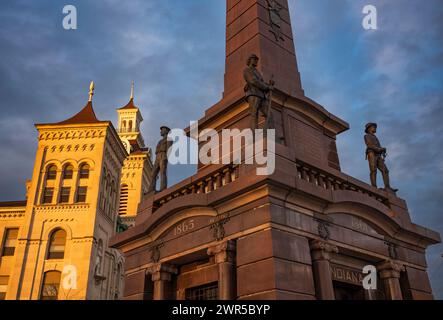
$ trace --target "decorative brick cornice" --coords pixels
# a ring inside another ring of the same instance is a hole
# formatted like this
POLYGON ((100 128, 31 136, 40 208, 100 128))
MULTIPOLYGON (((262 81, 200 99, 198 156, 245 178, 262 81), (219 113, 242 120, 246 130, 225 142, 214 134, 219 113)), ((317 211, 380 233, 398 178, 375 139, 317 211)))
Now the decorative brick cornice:
POLYGON ((12 219, 23 218, 25 216, 24 212, 18 211, 11 211, 13 212, 0 213, 0 219, 12 219))
POLYGON ((76 213, 80 213, 84 212, 85 213, 89 210, 90 206, 89 204, 65 204, 61 205, 38 205, 34 207, 34 210, 38 213, 71 213, 75 212, 76 213))

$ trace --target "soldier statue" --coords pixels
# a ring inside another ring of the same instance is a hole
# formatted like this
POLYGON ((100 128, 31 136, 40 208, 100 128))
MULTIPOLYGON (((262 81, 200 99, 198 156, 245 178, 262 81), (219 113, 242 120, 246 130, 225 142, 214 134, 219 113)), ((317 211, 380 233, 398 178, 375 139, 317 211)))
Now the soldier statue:
POLYGON ((157 180, 159 173, 161 178, 159 193, 167 188, 167 176, 168 154, 168 149, 172 146, 173 142, 168 139, 168 135, 171 129, 165 126, 160 127, 160 132, 162 139, 158 143, 156 149, 156 157, 153 169, 151 181, 148 193, 155 192, 157 180))
POLYGON ((246 84, 244 89, 247 102, 249 103, 251 116, 251 129, 253 130, 258 129, 258 125, 259 113, 263 114, 266 119, 266 121, 264 129, 272 129, 273 126, 271 122, 272 115, 271 114, 271 94, 275 83, 272 79, 269 84, 265 83, 263 77, 257 69, 259 58, 254 53, 247 59, 247 67, 243 73, 246 84))
POLYGON ((364 138, 367 147, 366 152, 366 159, 368 160, 370 169, 370 178, 372 186, 377 187, 377 169, 381 171, 384 180, 385 190, 390 191, 396 193, 398 189, 391 188, 390 184, 389 171, 385 163, 385 159, 387 155, 387 149, 382 147, 376 135, 377 127, 377 123, 368 123, 365 127, 365 132, 366 134, 364 138))

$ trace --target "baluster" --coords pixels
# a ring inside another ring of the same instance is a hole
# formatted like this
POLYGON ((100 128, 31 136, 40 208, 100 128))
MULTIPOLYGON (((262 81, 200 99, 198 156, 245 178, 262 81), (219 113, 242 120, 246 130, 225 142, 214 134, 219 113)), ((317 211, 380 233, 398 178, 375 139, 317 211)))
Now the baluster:
POLYGON ((323 188, 325 187, 324 182, 324 176, 320 174, 318 176, 318 185, 323 188))
POLYGON ((309 179, 310 183, 312 183, 316 184, 316 172, 312 170, 310 170, 309 175, 309 179))
POLYGON ((296 174, 299 179, 302 179, 302 166, 300 164, 296 164, 296 174))
POLYGON ((205 192, 205 186, 203 181, 198 184, 199 187, 197 193, 200 194, 204 194, 205 192))
POLYGON ((213 182, 212 177, 208 179, 207 182, 207 193, 209 193, 213 191, 214 190, 214 186, 213 182))
POLYGON ((325 180, 326 184, 326 189, 328 189, 328 190, 333 188, 331 179, 328 177, 327 176, 325 180))
POLYGON ((303 166, 301 173, 301 179, 307 181, 308 181, 308 169, 304 167, 303 166))
POLYGON ((231 183, 231 174, 230 169, 229 169, 225 171, 225 175, 224 179, 225 181, 225 185, 231 183))
POLYGON ((339 190, 340 189, 339 186, 339 182, 336 180, 333 181, 334 190, 339 190))
POLYGON ((223 185, 223 180, 222 182, 223 178, 222 173, 219 173, 216 177, 216 183, 215 188, 218 189, 222 187, 223 185))

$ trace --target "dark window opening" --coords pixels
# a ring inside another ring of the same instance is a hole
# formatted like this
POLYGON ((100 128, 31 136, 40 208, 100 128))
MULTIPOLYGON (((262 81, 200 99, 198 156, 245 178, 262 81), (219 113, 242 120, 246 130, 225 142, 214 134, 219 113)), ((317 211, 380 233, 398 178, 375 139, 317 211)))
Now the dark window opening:
POLYGON ((50 240, 49 248, 48 252, 47 259, 64 259, 65 246, 66 242, 66 233, 65 231, 60 229, 52 233, 50 240))
POLYGON ((63 172, 63 179, 72 179, 73 175, 73 166, 71 165, 67 165, 69 166, 66 166, 63 172))
POLYGON ((58 296, 60 284, 61 272, 57 271, 50 271, 45 273, 43 279, 43 283, 41 291, 40 300, 58 300, 58 296))
POLYGON ((79 176, 80 174, 80 179, 87 179, 89 178, 90 166, 87 164, 85 164, 80 167, 79 176))
POLYGON ((55 180, 57 175, 57 170, 56 166, 53 165, 49 167, 47 171, 47 180, 55 180))
POLYGON ((185 294, 185 299, 188 300, 218 300, 218 282, 214 282, 216 283, 212 283, 197 287, 186 289, 185 294))
POLYGON ((71 188, 69 187, 63 187, 61 188, 60 197, 60 203, 68 203, 69 201, 70 196, 70 192, 71 188))
POLYGON ((7 256, 14 256, 16 246, 17 242, 18 234, 19 229, 15 228, 17 229, 6 229, 3 247, 2 253, 1 255, 2 257, 7 256))
POLYGON ((86 201, 87 191, 87 187, 78 187, 77 194, 76 202, 79 203, 85 203, 86 201))
POLYGON ((54 188, 47 188, 49 187, 45 188, 43 194, 43 198, 42 203, 45 204, 51 204, 53 199, 54 188))

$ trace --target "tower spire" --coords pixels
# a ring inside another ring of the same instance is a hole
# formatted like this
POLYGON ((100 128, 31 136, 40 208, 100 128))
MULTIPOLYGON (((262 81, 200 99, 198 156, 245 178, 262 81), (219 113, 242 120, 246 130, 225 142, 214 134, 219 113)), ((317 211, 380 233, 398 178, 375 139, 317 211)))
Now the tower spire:
POLYGON ((130 100, 133 100, 134 98, 134 81, 132 81, 131 84, 131 91, 130 100))
POLYGON ((89 100, 87 101, 92 102, 92 100, 94 93, 95 88, 94 83, 94 81, 91 81, 90 85, 89 96, 89 100))

